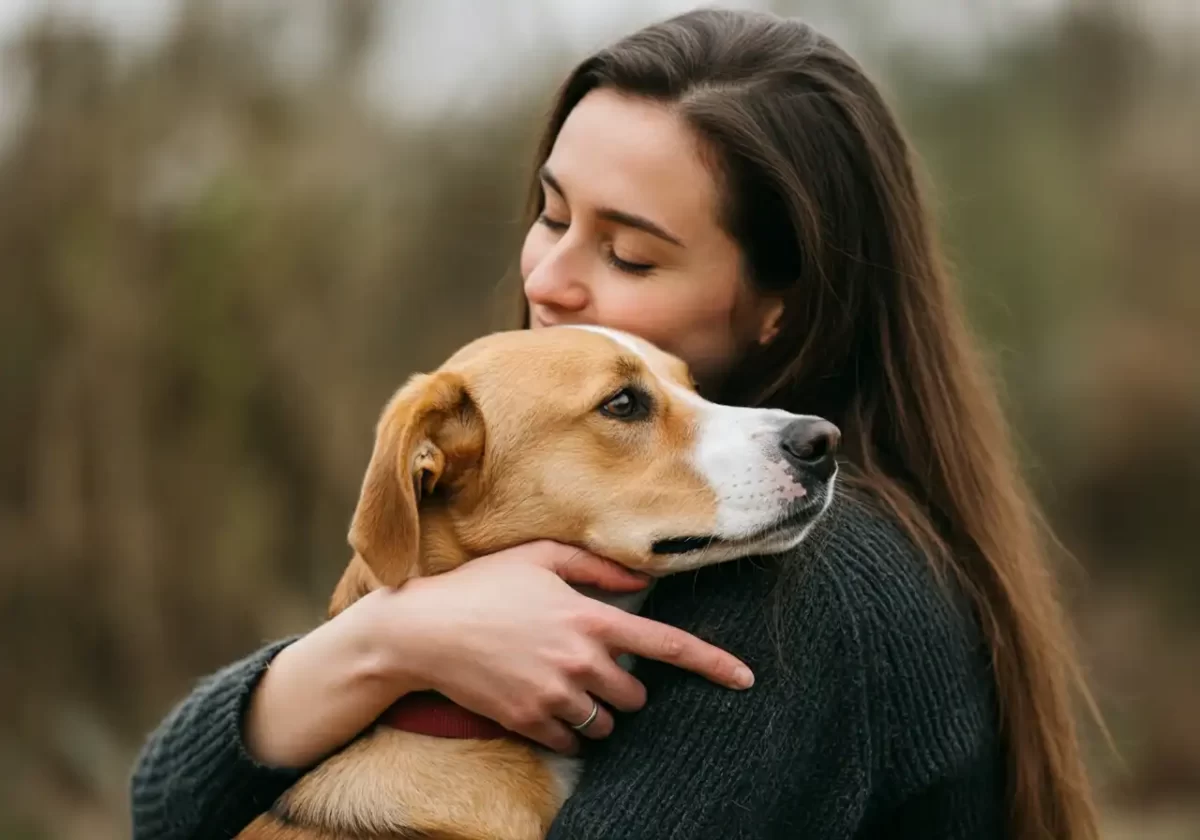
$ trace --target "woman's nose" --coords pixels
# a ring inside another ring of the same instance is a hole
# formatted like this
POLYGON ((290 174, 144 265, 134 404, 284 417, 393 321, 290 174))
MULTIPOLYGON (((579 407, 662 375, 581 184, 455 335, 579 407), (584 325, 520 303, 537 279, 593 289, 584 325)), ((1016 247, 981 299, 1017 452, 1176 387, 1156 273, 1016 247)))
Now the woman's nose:
POLYGON ((556 248, 538 262, 524 279, 524 293, 530 303, 553 311, 578 312, 587 308, 590 298, 587 286, 578 271, 571 266, 569 256, 556 248))

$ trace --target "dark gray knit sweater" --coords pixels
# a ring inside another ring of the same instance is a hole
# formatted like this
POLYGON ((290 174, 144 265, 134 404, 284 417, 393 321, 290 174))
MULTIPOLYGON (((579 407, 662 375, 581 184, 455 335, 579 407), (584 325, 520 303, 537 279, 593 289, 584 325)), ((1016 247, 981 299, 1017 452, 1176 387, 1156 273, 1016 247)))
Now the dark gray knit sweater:
MULTIPOLYGON (((786 557, 727 564, 666 579, 656 587, 642 614, 689 630, 744 659, 757 674, 754 688, 738 693, 658 662, 639 661, 635 672, 648 689, 648 705, 633 715, 619 715, 613 736, 591 744, 582 781, 550 833, 553 840, 644 838, 703 840, 901 838, 984 840, 1003 837, 1003 775, 987 655, 969 611, 934 579, 926 561, 893 525, 864 505, 840 500, 806 546, 786 557)), ((281 641, 203 680, 149 737, 134 769, 130 794, 135 840, 213 840, 231 837, 286 789, 298 774, 258 766, 244 750, 239 727, 246 700, 281 641)))

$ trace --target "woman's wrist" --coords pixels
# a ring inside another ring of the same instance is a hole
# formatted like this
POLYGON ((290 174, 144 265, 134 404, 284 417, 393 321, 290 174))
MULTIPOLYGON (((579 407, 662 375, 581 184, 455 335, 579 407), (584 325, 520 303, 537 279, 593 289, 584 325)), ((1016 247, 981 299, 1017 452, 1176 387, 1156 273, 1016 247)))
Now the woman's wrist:
POLYGON ((353 659, 358 679, 367 684, 378 686, 385 695, 394 699, 409 693, 431 689, 433 676, 423 664, 428 658, 428 652, 423 646, 424 633, 418 622, 409 620, 412 612, 402 589, 375 590, 363 598, 359 605, 361 626, 355 635, 353 659))
POLYGON ((401 695, 427 687, 423 668, 414 667, 421 658, 408 654, 419 647, 419 636, 403 622, 396 621, 402 606, 392 592, 375 592, 279 652, 254 690, 243 721, 243 735, 249 755, 265 765, 280 767, 304 767, 345 744, 365 728, 401 695))

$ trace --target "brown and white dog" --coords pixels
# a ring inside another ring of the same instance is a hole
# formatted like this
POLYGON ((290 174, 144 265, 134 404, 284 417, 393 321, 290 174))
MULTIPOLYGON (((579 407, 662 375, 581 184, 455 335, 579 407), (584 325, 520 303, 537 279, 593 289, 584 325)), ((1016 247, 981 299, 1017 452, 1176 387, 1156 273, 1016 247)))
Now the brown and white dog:
MULTIPOLYGON (((543 537, 578 546, 656 577, 744 556, 783 552, 800 543, 833 498, 838 430, 826 421, 775 410, 726 407, 701 399, 682 361, 631 335, 589 326, 495 333, 465 346, 434 373, 414 376, 390 401, 377 425, 375 446, 348 535, 354 554, 332 598, 331 616, 376 587, 398 587, 412 577, 442 573, 481 555, 543 537)), ((534 840, 543 836, 573 787, 579 766, 435 696, 405 697, 357 740, 313 769, 238 836, 243 840, 333 840, 337 838, 426 838, 440 840, 534 840)), ((636 610, 645 591, 620 606, 636 610)))

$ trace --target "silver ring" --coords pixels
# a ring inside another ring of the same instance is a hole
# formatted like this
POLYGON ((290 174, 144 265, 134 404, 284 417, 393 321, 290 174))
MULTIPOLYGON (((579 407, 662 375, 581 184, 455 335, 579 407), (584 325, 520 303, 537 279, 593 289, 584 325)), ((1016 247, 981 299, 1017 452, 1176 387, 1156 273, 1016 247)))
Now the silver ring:
POLYGON ((586 720, 579 724, 568 724, 572 729, 581 733, 585 730, 595 721, 598 716, 599 710, 599 704, 593 697, 593 704, 591 712, 586 720))

